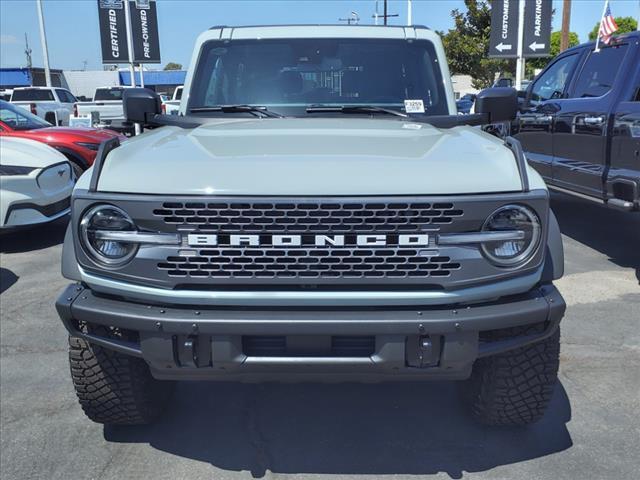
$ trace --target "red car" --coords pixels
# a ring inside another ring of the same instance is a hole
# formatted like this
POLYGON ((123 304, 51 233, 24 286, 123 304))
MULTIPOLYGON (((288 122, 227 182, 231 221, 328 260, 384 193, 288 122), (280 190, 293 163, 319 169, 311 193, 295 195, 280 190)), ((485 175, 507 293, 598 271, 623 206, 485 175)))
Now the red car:
POLYGON ((41 118, 5 101, 0 100, 0 137, 7 136, 31 139, 45 143, 63 153, 70 160, 77 178, 94 162, 100 142, 118 136, 122 142, 127 138, 111 130, 103 129, 85 128, 55 127, 41 118))

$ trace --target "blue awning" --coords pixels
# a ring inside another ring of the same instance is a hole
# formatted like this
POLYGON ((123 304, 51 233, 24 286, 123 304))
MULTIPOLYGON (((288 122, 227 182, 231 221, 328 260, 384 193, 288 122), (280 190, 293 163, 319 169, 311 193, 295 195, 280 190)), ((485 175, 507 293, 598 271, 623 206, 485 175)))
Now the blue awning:
POLYGON ((2 68, 0 71, 0 88, 7 88, 18 87, 31 86, 32 81, 29 69, 25 68, 2 68))
MULTIPOLYGON (((186 77, 186 71, 182 70, 170 70, 168 71, 144 71, 144 80, 145 86, 176 85, 183 85, 186 77)), ((131 85, 130 79, 131 77, 129 71, 119 71, 121 85, 131 85)), ((140 86, 140 75, 138 71, 135 72, 136 85, 140 86)))

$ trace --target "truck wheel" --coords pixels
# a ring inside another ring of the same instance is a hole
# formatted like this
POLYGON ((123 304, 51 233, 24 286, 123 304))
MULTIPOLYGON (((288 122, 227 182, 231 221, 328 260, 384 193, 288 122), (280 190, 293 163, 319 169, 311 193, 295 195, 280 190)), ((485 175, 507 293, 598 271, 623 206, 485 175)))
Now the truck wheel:
POLYGON ((146 363, 141 359, 122 354, 87 342, 75 337, 69 337, 69 356, 72 380, 80 403, 86 415, 93 421, 104 424, 135 425, 151 423, 162 411, 171 394, 173 382, 159 381, 153 378, 146 363))
MULTIPOLYGON (((489 425, 527 425, 535 422, 542 418, 553 394, 559 366, 560 332, 558 327, 553 335, 542 341, 500 354, 478 359, 474 365, 472 375, 463 385, 463 394, 470 406, 474 417, 482 423, 489 425)), ((490 334, 491 340, 495 340, 536 333, 541 331, 543 324, 498 330, 490 334)))

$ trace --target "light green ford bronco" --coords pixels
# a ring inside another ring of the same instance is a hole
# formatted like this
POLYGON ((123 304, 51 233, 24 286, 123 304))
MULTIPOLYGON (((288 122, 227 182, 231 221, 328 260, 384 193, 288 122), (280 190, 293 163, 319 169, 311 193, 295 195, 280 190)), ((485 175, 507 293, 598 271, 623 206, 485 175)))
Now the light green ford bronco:
POLYGON ((510 121, 517 111, 514 89, 489 89, 478 95, 475 115, 457 115, 450 76, 440 38, 425 27, 324 26, 271 26, 267 27, 215 27, 201 35, 196 44, 178 115, 162 115, 158 96, 146 89, 126 89, 125 110, 128 120, 142 124, 146 132, 120 146, 115 139, 102 144, 95 166, 78 181, 72 200, 72 219, 64 244, 63 275, 74 281, 60 296, 56 307, 70 335, 71 374, 82 408, 93 421, 110 424, 150 423, 168 402, 174 380, 295 381, 386 381, 459 380, 474 415, 488 424, 527 424, 541 418, 553 393, 559 362, 559 324, 566 305, 552 282, 564 273, 561 237, 543 180, 527 163, 518 142, 486 134, 477 125, 510 121))

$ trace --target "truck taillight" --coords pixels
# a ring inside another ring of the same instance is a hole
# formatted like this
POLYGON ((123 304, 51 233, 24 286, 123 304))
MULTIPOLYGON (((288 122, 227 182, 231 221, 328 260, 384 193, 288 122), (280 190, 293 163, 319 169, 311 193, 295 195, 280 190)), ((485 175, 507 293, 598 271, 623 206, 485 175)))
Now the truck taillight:
POLYGON ((31 103, 30 106, 30 111, 33 115, 37 115, 37 108, 35 103, 31 103))
POLYGON ((166 104, 163 103, 161 106, 161 110, 162 114, 166 114, 166 104))

